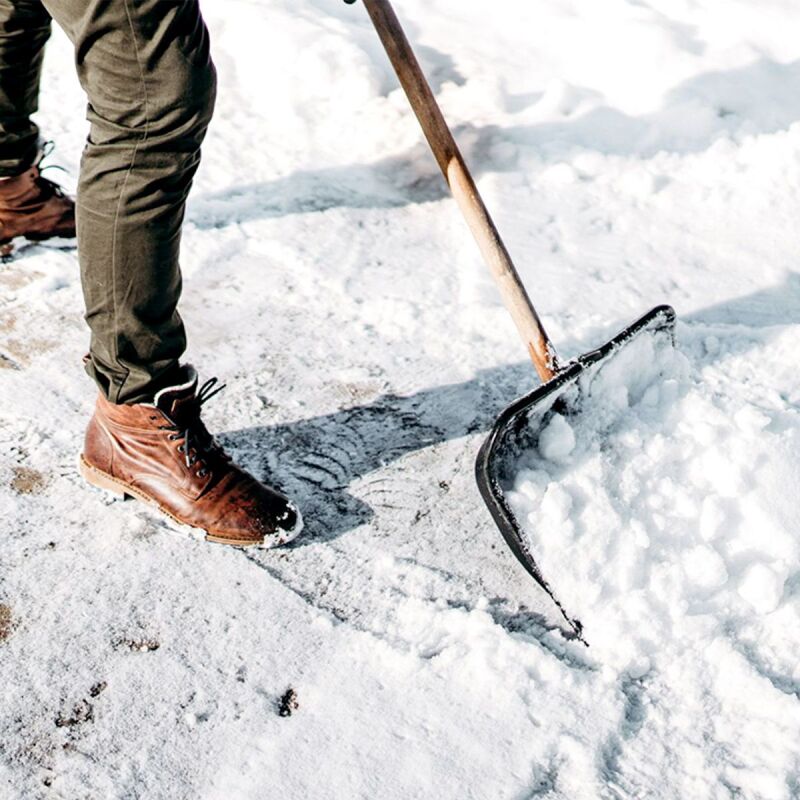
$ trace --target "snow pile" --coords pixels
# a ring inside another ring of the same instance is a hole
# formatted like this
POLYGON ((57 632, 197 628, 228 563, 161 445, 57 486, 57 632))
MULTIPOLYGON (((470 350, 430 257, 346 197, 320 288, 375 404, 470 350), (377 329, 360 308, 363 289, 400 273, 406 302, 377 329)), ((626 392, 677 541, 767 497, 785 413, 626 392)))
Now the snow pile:
MULTIPOLYGON (((566 416, 551 411, 544 421, 536 450, 524 454, 509 498, 545 576, 568 611, 582 620, 593 658, 624 681, 635 681, 643 707, 637 710, 637 758, 658 761, 689 788, 697 767, 692 740, 704 729, 725 744, 726 757, 738 765, 719 776, 753 797, 784 798, 797 765, 800 716, 796 695, 800 686, 795 631, 799 630, 800 496, 800 420, 793 404, 784 398, 797 392, 796 378, 778 384, 783 358, 800 340, 795 330, 783 331, 774 346, 747 352, 745 338, 722 330, 717 336, 681 328, 682 348, 659 346, 656 336, 640 336, 584 382, 580 410, 566 416), (764 392, 746 401, 742 396, 742 375, 764 392)), ((632 758, 624 768, 636 769, 632 758)))

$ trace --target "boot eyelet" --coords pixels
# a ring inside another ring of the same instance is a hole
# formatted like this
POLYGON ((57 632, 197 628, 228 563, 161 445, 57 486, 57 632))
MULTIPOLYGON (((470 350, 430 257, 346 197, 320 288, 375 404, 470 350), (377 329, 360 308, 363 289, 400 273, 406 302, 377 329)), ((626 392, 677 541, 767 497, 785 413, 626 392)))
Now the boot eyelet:
POLYGON ((205 477, 208 473, 206 469, 202 468, 198 471, 197 475, 200 477, 205 477))
POLYGON ((185 449, 183 444, 182 444, 177 447, 177 451, 183 453, 185 449))
POLYGON ((179 438, 177 434, 171 434, 167 437, 170 441, 174 441, 178 439, 179 438))

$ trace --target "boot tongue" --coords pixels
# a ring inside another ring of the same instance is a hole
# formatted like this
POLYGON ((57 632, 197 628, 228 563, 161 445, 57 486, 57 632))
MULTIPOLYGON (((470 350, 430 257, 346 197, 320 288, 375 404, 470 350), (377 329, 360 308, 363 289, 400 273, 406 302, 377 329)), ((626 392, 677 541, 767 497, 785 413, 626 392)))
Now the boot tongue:
POLYGON ((184 415, 183 411, 186 407, 191 405, 196 395, 198 379, 195 369, 190 365, 183 365, 178 373, 178 383, 163 388, 155 394, 153 404, 173 421, 177 421, 184 415))

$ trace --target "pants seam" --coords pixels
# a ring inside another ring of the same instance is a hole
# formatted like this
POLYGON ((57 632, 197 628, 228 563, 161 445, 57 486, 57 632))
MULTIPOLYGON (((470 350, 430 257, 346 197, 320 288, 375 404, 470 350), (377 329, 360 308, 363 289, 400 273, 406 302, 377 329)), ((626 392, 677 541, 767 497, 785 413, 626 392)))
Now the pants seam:
MULTIPOLYGON (((112 297, 114 327, 115 335, 113 341, 113 359, 117 368, 119 367, 118 329, 117 280, 117 237, 120 214, 122 205, 129 179, 134 168, 139 148, 148 138, 150 126, 149 101, 144 71, 141 60, 139 46, 130 10, 129 0, 123 0, 126 17, 130 29, 135 57, 140 74, 140 80, 144 104, 144 130, 140 139, 134 145, 129 166, 122 184, 112 226, 111 265, 112 297)), ((126 375, 114 390, 109 387, 114 404, 118 402, 126 381, 131 372, 126 368, 126 375)))

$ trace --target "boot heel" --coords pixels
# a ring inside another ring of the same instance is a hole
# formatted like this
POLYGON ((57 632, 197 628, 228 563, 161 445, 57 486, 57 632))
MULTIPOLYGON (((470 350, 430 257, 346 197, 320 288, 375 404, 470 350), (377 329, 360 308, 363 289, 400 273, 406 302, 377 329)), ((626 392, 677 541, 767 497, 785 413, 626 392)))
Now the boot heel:
POLYGON ((117 482, 99 470, 88 464, 82 454, 79 458, 79 471, 82 477, 91 485, 97 488, 112 494, 118 498, 124 500, 129 496, 125 492, 123 487, 117 482))

